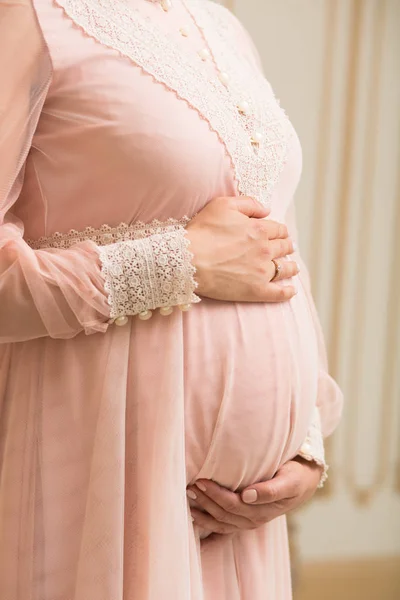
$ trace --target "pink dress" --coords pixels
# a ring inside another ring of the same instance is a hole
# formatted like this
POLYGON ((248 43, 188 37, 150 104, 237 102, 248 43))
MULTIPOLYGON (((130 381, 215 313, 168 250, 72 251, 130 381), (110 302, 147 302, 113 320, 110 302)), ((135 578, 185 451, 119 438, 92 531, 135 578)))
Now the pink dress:
POLYGON ((207 0, 175 0, 174 4, 137 0, 1 0, 0 13, 0 599, 11 600, 290 600, 291 587, 285 518, 235 536, 207 539, 191 522, 185 486, 199 477, 210 478, 234 490, 272 477, 282 464, 297 454, 320 417, 324 435, 331 433, 339 421, 342 395, 327 373, 323 345, 304 267, 298 282, 299 294, 286 304, 241 304, 203 300, 186 313, 176 309, 168 317, 155 310, 150 321, 131 316, 151 309, 195 301, 189 254, 181 236, 182 224, 217 196, 250 195, 271 206, 271 217, 295 227, 291 219, 293 198, 302 167, 299 141, 261 72, 253 46, 239 23, 227 10, 207 0), (148 286, 140 287, 151 269, 148 286))

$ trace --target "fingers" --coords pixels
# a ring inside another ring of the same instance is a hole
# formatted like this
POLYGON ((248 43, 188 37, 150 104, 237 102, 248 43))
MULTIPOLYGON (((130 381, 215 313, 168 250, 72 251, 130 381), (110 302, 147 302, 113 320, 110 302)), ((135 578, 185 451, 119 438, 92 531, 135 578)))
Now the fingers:
MULTIPOLYGON (((225 534, 243 530, 253 530, 283 515, 297 507, 300 503, 297 498, 291 498, 269 503, 259 502, 247 503, 243 502, 239 493, 234 494, 228 491, 228 494, 232 494, 237 498, 233 503, 232 498, 222 500, 226 505, 232 507, 236 514, 234 515, 231 524, 216 518, 207 511, 203 512, 197 508, 191 508, 191 513, 196 525, 206 530, 219 534, 225 534), (241 519, 237 513, 241 513, 241 519)), ((212 494, 211 487, 212 482, 206 480, 207 488, 206 495, 212 494)), ((203 497, 195 502, 201 502, 201 505, 205 504, 203 497)))
POLYGON ((292 299, 298 292, 297 288, 292 285, 283 285, 278 283, 272 282, 268 282, 268 285, 265 290, 263 294, 262 301, 270 303, 279 303, 288 301, 292 299))
POLYGON ((275 221, 269 220, 263 220, 261 221, 255 221, 251 224, 262 236, 267 238, 270 240, 282 239, 286 239, 290 236, 287 227, 283 224, 275 221))
POLYGON ((297 469, 290 467, 291 463, 288 463, 278 471, 275 477, 268 481, 260 483, 250 486, 243 491, 241 495, 243 502, 254 505, 267 504, 273 504, 292 499, 301 494, 301 481, 299 477, 299 473, 297 469))
POLYGON ((202 480, 197 480, 195 486, 215 503, 221 507, 227 512, 239 515, 243 514, 243 509, 246 509, 241 500, 240 495, 225 488, 210 480, 202 480))
POLYGON ((225 535, 235 533, 240 530, 234 525, 220 522, 215 519, 210 515, 199 510, 194 508, 191 509, 191 514, 194 520, 194 524, 204 530, 208 532, 215 533, 221 535, 225 535))
MULTIPOLYGON (((228 490, 209 480, 201 480, 196 482, 196 487, 199 486, 205 490, 202 498, 198 498, 196 502, 200 502, 204 509, 204 496, 227 513, 230 517, 231 522, 238 526, 239 529, 252 529, 278 516, 279 511, 284 507, 271 504, 265 509, 255 506, 255 507, 249 505, 249 503, 244 503, 240 494, 228 490)), ((222 520, 217 517, 218 521, 222 520)), ((252 486, 253 488, 258 486, 252 486)))
POLYGON ((271 281, 275 282, 291 278, 298 275, 300 271, 300 268, 297 262, 293 261, 284 260, 280 260, 274 259, 273 264, 274 264, 275 272, 271 281), (277 270, 275 264, 276 262, 279 268, 277 270))
MULTIPOLYGON (((217 521, 220 523, 225 524, 235 525, 235 527, 243 529, 249 529, 250 524, 246 518, 228 511, 218 504, 205 493, 200 490, 197 486, 192 486, 188 488, 188 497, 196 502, 203 509, 217 521)), ((241 503, 240 497, 237 497, 237 502, 241 503)), ((207 484, 211 482, 207 482, 207 484)), ((234 495, 234 493, 230 492, 234 495)))
POLYGON ((271 210, 264 206, 254 198, 250 197, 242 196, 234 197, 228 199, 228 201, 232 208, 233 208, 250 218, 258 219, 262 219, 268 216, 271 210))
POLYGON ((294 251, 293 241, 289 238, 285 239, 281 239, 271 240, 267 242, 268 255, 272 258, 282 258, 292 254, 294 251))

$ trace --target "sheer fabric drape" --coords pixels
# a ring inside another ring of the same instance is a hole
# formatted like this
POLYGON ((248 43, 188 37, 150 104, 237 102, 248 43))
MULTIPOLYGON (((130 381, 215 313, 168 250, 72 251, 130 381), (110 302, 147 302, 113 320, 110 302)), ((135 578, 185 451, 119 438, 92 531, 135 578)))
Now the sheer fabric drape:
POLYGON ((84 330, 88 333, 105 331, 109 312, 96 245, 88 241, 68 250, 45 250, 33 251, 22 238, 24 225, 12 215, 12 208, 19 195, 24 175, 24 164, 31 146, 33 136, 52 76, 52 67, 48 51, 37 22, 35 12, 29 0, 3 0, 0 6, 0 71, 1 75, 0 96, 0 207, 0 343, 23 341, 44 336, 59 338, 69 338, 84 330))

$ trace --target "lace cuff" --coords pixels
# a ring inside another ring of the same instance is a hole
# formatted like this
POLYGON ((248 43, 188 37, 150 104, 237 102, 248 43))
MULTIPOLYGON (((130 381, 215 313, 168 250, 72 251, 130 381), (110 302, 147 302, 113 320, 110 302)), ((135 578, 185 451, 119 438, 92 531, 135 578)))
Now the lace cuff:
POLYGON ((110 318, 118 324, 126 324, 128 315, 137 315, 144 320, 152 316, 151 310, 160 308, 163 315, 171 314, 173 306, 178 306, 183 310, 188 310, 191 304, 201 300, 194 293, 197 285, 194 279, 195 269, 192 264, 192 255, 189 250, 189 241, 185 235, 185 229, 181 227, 174 231, 151 235, 143 239, 122 241, 98 248, 110 310, 110 318))
POLYGON ((325 461, 325 453, 323 437, 321 427, 321 421, 318 407, 315 407, 313 420, 310 427, 305 441, 298 453, 299 456, 308 461, 316 463, 323 468, 320 482, 318 487, 322 488, 328 477, 327 473, 329 468, 325 461))

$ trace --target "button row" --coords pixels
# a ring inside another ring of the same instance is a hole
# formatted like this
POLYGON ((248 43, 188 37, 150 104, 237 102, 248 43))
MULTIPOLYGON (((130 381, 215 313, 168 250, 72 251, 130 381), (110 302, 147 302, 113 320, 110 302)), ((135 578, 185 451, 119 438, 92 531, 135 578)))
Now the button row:
MULTIPOLYGON (((119 327, 125 326, 129 321, 128 316, 122 315, 118 317, 109 321, 109 324, 114 324, 119 327)), ((153 315, 153 311, 147 310, 138 314, 137 317, 141 320, 145 321, 150 319, 153 315)), ((174 307, 170 306, 162 307, 159 310, 160 315, 164 316, 168 316, 172 314, 174 310, 174 307)), ((178 306, 179 310, 183 312, 188 312, 191 308, 192 304, 183 304, 178 306)))
MULTIPOLYGON (((237 104, 237 109, 242 116, 248 116, 251 111, 250 103, 244 99, 237 104)), ((259 148, 264 138, 262 131, 255 131, 250 139, 251 145, 255 148, 259 148)), ((200 59, 204 62, 212 59, 212 55, 210 49, 207 47, 203 47, 198 53, 200 59)), ((230 82, 230 78, 228 72, 220 71, 217 66, 219 79, 224 86, 228 88, 230 82)), ((166 13, 172 8, 172 0, 161 0, 161 6, 166 13)), ((181 27, 179 31, 183 37, 189 37, 189 32, 186 27, 181 27)))

